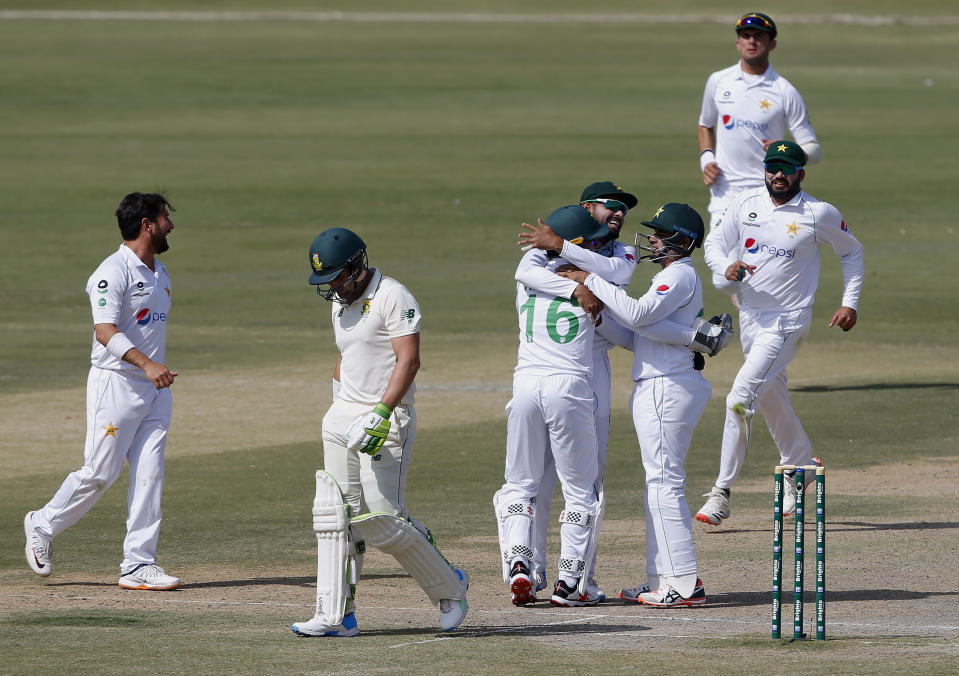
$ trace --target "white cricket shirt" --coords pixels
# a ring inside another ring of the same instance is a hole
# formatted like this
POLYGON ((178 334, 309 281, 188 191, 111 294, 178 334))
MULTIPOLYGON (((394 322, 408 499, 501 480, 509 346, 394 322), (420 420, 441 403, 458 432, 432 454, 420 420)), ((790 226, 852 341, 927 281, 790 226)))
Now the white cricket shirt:
MULTIPOLYGON (((332 303, 332 316, 336 345, 341 355, 339 399, 373 406, 381 400, 396 362, 391 339, 420 333, 421 311, 415 299, 407 288, 392 278, 382 275, 378 269, 372 267, 373 276, 363 296, 348 306, 332 303)), ((399 404, 410 405, 414 403, 415 382, 402 398, 399 404)))
POLYGON ((716 183, 710 187, 713 196, 730 196, 740 190, 764 184, 763 162, 765 155, 762 139, 778 140, 785 139, 787 128, 796 143, 800 145, 817 140, 809 119, 803 99, 796 88, 769 66, 763 75, 745 74, 738 63, 731 67, 712 73, 706 83, 699 122, 701 126, 714 129, 716 136, 715 156, 721 173, 716 183))
POLYGON ((843 271, 844 285, 841 305, 856 309, 864 277, 863 249, 835 207, 802 191, 786 204, 776 207, 764 186, 739 193, 731 202, 720 222, 712 228, 704 243, 706 263, 715 274, 722 276, 730 265, 738 260, 757 266, 754 274, 746 276, 744 280, 733 284, 737 289, 744 309, 757 311, 789 311, 813 305, 819 274, 820 244, 829 244, 839 255, 843 271))
POLYGON ((519 321, 519 344, 517 364, 514 374, 551 376, 562 374, 575 375, 588 378, 591 373, 593 358, 592 349, 594 333, 593 321, 571 296, 579 284, 554 274, 551 270, 567 262, 563 257, 550 259, 544 251, 532 249, 523 256, 516 271, 517 287, 516 307, 519 321))
POLYGON ((635 380, 690 371, 693 367, 694 355, 687 347, 654 340, 634 331, 666 319, 688 327, 703 313, 702 287, 691 260, 687 257, 673 262, 654 276, 649 290, 640 298, 633 298, 617 287, 592 274, 586 280, 585 284, 606 306, 606 312, 611 314, 622 326, 634 330, 632 338, 634 357, 631 379, 635 380))
MULTIPOLYGON (((90 298, 94 324, 114 324, 133 344, 139 351, 157 363, 165 364, 166 324, 172 297, 170 277, 164 265, 154 258, 155 271, 149 269, 127 245, 121 244, 117 251, 105 259, 88 279, 86 290, 90 298)), ((91 364, 99 368, 122 371, 146 377, 138 367, 118 359, 107 351, 94 335, 92 343, 91 364)))

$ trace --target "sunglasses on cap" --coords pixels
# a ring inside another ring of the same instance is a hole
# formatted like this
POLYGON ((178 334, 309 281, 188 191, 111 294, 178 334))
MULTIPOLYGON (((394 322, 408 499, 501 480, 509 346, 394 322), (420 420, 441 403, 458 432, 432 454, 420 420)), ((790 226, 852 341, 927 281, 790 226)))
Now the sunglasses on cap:
POLYGON ((737 31, 743 28, 751 27, 768 30, 773 30, 773 26, 769 21, 762 17, 754 15, 748 15, 743 17, 737 22, 736 27, 737 31))
POLYGON ((598 198, 594 199, 586 200, 587 202, 600 203, 604 205, 608 209, 612 211, 620 211, 624 214, 628 213, 629 209, 626 204, 618 200, 607 198, 598 198))
POLYGON ((764 165, 765 171, 771 175, 775 175, 776 173, 781 172, 787 176, 793 174, 804 168, 803 167, 789 164, 778 164, 768 163, 764 165))

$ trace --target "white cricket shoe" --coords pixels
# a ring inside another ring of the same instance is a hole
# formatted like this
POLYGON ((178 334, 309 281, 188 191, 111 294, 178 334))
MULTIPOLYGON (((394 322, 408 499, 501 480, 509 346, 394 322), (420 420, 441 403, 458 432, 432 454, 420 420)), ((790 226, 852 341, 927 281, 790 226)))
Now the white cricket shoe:
POLYGON ((162 591, 175 589, 181 585, 181 579, 166 574, 163 568, 155 564, 141 564, 131 571, 121 576, 118 582, 118 586, 124 589, 162 591))
POLYGON ((595 596, 598 600, 598 602, 604 602, 607 600, 607 596, 598 583, 593 577, 590 577, 587 583, 586 590, 588 596, 595 596))
MULTIPOLYGON (((790 515, 795 511, 796 505, 796 501, 795 470, 783 472, 784 479, 783 484, 783 499, 782 512, 784 516, 790 515)), ((815 472, 811 472, 807 470, 805 473, 806 477, 805 486, 807 487, 815 481, 815 472)), ((812 459, 817 466, 821 466, 822 462, 817 456, 812 459)))
POLYGON ((560 606, 569 607, 592 606, 599 603, 599 598, 594 594, 590 593, 588 587, 583 594, 579 594, 577 585, 570 586, 561 579, 557 579, 551 598, 551 604, 560 606))
MULTIPOLYGON (((465 593, 462 599, 442 599, 439 604, 441 613, 440 618, 440 626, 443 631, 452 631, 458 628, 466 617, 468 610, 468 605, 465 593)), ((469 578, 465 571, 458 569, 454 569, 457 575, 463 584, 466 591, 469 587, 469 578)))
POLYGON ((649 593, 651 589, 648 583, 643 583, 641 585, 631 588, 621 590, 619 594, 619 598, 630 603, 641 603, 639 596, 645 593, 649 593))
POLYGON ((530 578, 533 585, 533 591, 536 592, 544 590, 548 587, 548 581, 544 570, 535 570, 530 578))
POLYGON ((292 631, 300 636, 311 637, 354 637, 360 634, 354 613, 347 613, 340 624, 333 625, 329 624, 325 616, 318 614, 308 621, 295 623, 291 627, 292 631))
POLYGON ((704 605, 707 600, 702 581, 697 578, 695 587, 691 597, 685 598, 671 585, 667 583, 662 588, 654 591, 639 594, 639 602, 649 606, 662 607, 695 606, 704 605))
POLYGON ((32 519, 35 512, 31 511, 24 516, 24 527, 26 542, 25 551, 26 559, 32 570, 41 577, 49 577, 53 572, 52 559, 53 544, 51 540, 43 536, 34 529, 32 519))
POLYGON ((731 511, 729 505, 729 490, 719 488, 714 486, 709 493, 702 495, 708 498, 708 500, 695 516, 696 520, 712 525, 720 525, 722 521, 730 516, 731 511))

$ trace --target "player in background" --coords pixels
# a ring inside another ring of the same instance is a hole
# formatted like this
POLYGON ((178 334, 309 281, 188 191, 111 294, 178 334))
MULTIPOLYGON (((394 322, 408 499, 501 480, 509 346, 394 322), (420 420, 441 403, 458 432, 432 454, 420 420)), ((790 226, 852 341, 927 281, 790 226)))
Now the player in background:
POLYGON ((604 303, 603 324, 610 339, 634 352, 632 378, 635 383, 630 408, 639 442, 646 482, 645 500, 647 582, 619 593, 623 600, 662 607, 702 605, 707 599, 699 575, 692 533, 692 521, 684 493, 686 475, 684 466, 694 430, 708 402, 712 387, 698 371, 697 357, 685 347, 656 340, 643 334, 644 327, 669 319, 681 325, 694 325, 703 314, 702 288, 689 255, 703 242, 704 224, 698 213, 685 204, 669 203, 660 208, 646 225, 655 231, 649 238, 650 260, 663 268, 654 276, 649 290, 640 299, 633 298, 597 275, 581 271, 563 271, 559 274, 584 285, 604 303), (620 334, 614 338, 609 329, 619 326, 620 334))
POLYGON ((315 238, 309 252, 312 274, 308 280, 325 300, 332 301, 332 322, 339 356, 333 373, 333 402, 322 421, 324 469, 316 472, 316 491, 313 508, 313 525, 318 541, 317 600, 314 618, 291 625, 294 632, 303 636, 349 637, 359 635, 354 598, 366 544, 371 544, 392 555, 417 582, 440 611, 439 628, 448 631, 458 628, 467 614, 468 577, 464 571, 454 568, 439 551, 429 530, 405 511, 404 502, 405 486, 416 434, 415 390, 414 379, 420 365, 420 308, 406 286, 368 266, 367 247, 361 238, 346 228, 330 228, 315 238))
MULTIPOLYGON (((841 306, 828 323, 848 331, 855 326, 864 270, 862 248, 835 207, 801 190, 807 157, 800 145, 780 139, 771 144, 764 157, 765 186, 741 192, 731 202, 722 221, 712 229, 705 241, 705 259, 715 279, 721 278, 723 291, 734 292, 740 308, 740 334, 745 360, 727 397, 719 475, 696 519, 717 526, 730 515, 729 494, 748 452, 753 415, 761 411, 780 454, 780 464, 805 465, 816 463, 810 441, 791 405, 787 384, 787 368, 810 329, 813 302, 818 283, 821 244, 829 244, 840 257, 844 279, 841 306)), ((783 514, 790 514, 795 508, 795 483, 784 482, 783 514)))
MULTIPOLYGON (((535 225, 524 223, 525 232, 520 234, 518 245, 525 248, 533 247, 546 251, 555 250, 571 265, 596 274, 605 280, 622 288, 628 286, 638 261, 635 248, 617 241, 629 211, 637 205, 638 199, 611 181, 598 181, 587 186, 581 194, 580 205, 589 210, 595 219, 609 228, 610 234, 595 251, 572 244, 555 234, 549 226, 540 221, 535 225)), ((608 352, 613 345, 600 331, 594 336, 592 366, 589 382, 596 396, 595 422, 598 457, 597 496, 604 495, 602 482, 605 471, 610 430, 611 404, 611 376, 608 352)), ((546 549, 551 502, 557 478, 551 454, 547 454, 545 471, 536 500, 536 542, 531 572, 536 592, 547 587, 546 569, 547 565, 546 549)), ((696 341, 697 331, 689 326, 666 320, 655 327, 659 337, 675 344, 690 345, 696 341)), ((595 579, 595 553, 589 567, 588 589, 601 603, 607 597, 595 579)), ((710 351, 716 343, 708 345, 698 342, 692 349, 710 351)), ((720 329, 711 327, 714 338, 720 329)))
POLYGON ((166 320, 171 306, 172 287, 166 267, 155 258, 169 249, 167 237, 175 227, 168 213, 173 209, 162 194, 137 192, 126 195, 115 212, 123 242, 93 273, 85 286, 92 308, 94 330, 86 399, 87 429, 83 467, 67 476, 51 500, 43 508, 25 514, 26 558, 33 571, 44 578, 53 572, 52 549, 53 538, 83 518, 118 477, 126 460, 129 465, 128 512, 118 586, 129 590, 172 590, 182 583, 156 564, 156 551, 162 517, 161 502, 164 479, 164 450, 172 412, 171 386, 178 373, 165 366, 166 320))
POLYGON ((714 227, 731 199, 740 190, 763 186, 761 167, 763 155, 773 140, 784 138, 787 130, 807 154, 810 163, 820 161, 821 150, 808 116, 804 102, 798 91, 769 65, 769 54, 776 47, 777 27, 768 15, 750 12, 736 22, 736 48, 740 56, 739 63, 711 74, 706 82, 698 128, 698 139, 703 182, 710 188, 711 198, 709 203, 710 227, 714 227))

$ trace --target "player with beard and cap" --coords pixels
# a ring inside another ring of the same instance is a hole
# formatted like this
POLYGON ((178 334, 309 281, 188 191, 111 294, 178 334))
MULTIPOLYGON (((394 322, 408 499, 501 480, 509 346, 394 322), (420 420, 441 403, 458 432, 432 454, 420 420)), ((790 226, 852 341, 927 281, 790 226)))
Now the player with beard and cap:
MULTIPOLYGON (((580 205, 588 210, 598 222, 606 225, 611 233, 595 251, 574 245, 558 236, 541 219, 536 226, 524 222, 525 232, 521 234, 518 244, 522 247, 558 251, 565 260, 577 269, 588 271, 621 288, 628 286, 639 259, 635 248, 618 241, 629 211, 639 203, 636 197, 611 181, 598 181, 587 186, 581 194, 580 205)), ((608 352, 613 344, 603 336, 601 330, 593 337, 592 366, 589 382, 596 396, 595 422, 598 457, 597 496, 603 496, 602 482, 605 470, 610 430, 611 404, 611 373, 608 352)), ((557 479, 551 456, 547 455, 547 466, 536 499, 536 543, 532 566, 535 591, 545 589, 548 583, 546 576, 547 563, 546 548, 551 501, 557 479)), ((714 326, 697 342, 697 330, 687 325, 665 320, 645 329, 649 335, 666 342, 713 354, 720 349, 716 342, 722 334, 722 328, 714 326)), ((604 602, 607 597, 595 579, 595 553, 589 569, 589 598, 604 602)), ((563 265, 559 270, 572 268, 563 265)))
MULTIPOLYGON (((758 411, 763 414, 783 465, 813 465, 812 445, 790 403, 786 368, 795 357, 805 336, 809 333, 815 292, 818 285, 821 244, 829 244, 839 256, 844 277, 841 305, 828 324, 849 331, 857 323, 857 307, 864 275, 863 249, 835 207, 802 191, 807 155, 798 144, 781 139, 771 144, 764 157, 765 186, 740 192, 730 203, 721 222, 712 229, 705 241, 705 259, 715 278, 723 277, 723 289, 732 288, 740 308, 740 334, 745 360, 727 397, 719 476, 696 520, 716 526, 730 515, 729 494, 747 456, 753 415, 758 411)), ((786 481, 782 512, 789 515, 795 508, 795 486, 786 481)))

